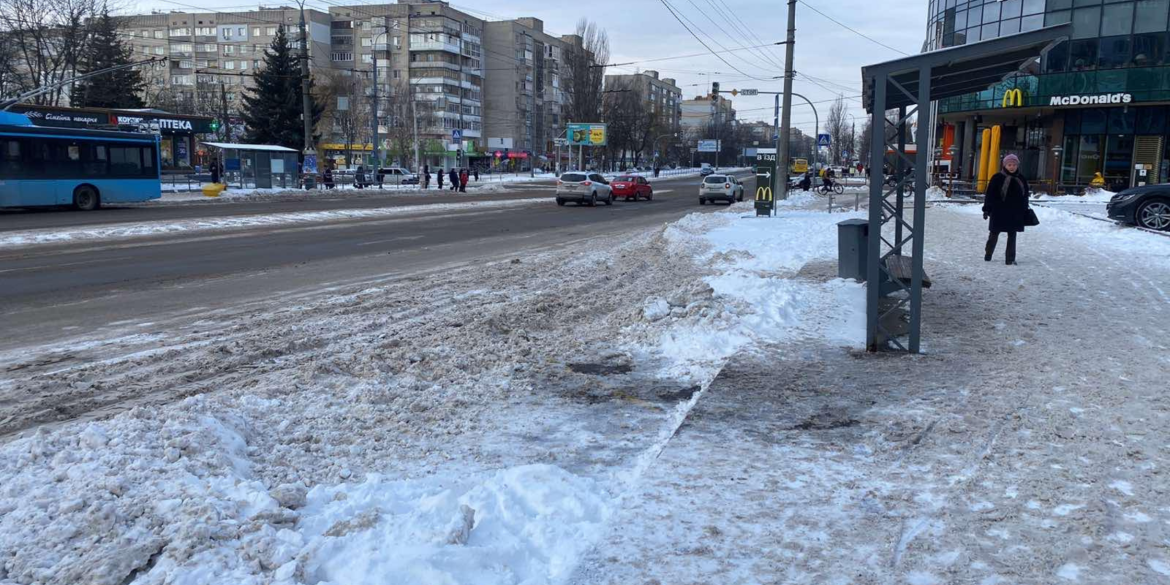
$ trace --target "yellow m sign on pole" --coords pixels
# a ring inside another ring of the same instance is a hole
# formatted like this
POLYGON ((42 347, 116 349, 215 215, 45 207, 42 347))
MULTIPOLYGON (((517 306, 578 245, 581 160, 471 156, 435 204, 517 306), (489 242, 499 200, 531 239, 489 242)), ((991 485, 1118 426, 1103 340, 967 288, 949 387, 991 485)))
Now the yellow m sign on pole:
POLYGON ((1004 108, 1013 107, 1022 107, 1024 104, 1024 98, 1022 92, 1019 88, 1007 90, 1003 97, 1001 106, 1004 108))
POLYGON ((759 186, 756 191, 756 201, 765 201, 769 202, 773 201, 773 192, 771 187, 765 186, 759 186))

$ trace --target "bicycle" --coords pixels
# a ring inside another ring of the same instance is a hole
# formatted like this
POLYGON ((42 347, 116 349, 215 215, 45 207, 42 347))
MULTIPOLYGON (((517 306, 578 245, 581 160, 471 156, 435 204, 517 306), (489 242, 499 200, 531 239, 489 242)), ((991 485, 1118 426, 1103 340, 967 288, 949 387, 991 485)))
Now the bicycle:
POLYGON ((839 195, 844 193, 844 189, 843 185, 835 180, 830 179, 830 183, 827 185, 823 183, 816 188, 817 194, 826 195, 831 191, 839 195))

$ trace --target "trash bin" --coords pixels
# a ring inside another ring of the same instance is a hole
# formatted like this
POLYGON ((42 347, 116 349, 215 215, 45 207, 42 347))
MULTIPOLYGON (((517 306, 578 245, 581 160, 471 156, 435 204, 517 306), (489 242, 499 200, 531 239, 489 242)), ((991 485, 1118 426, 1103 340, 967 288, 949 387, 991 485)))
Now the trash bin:
POLYGON ((863 219, 850 219, 838 223, 838 277, 846 279, 853 279, 863 283, 867 276, 868 232, 869 222, 863 219))

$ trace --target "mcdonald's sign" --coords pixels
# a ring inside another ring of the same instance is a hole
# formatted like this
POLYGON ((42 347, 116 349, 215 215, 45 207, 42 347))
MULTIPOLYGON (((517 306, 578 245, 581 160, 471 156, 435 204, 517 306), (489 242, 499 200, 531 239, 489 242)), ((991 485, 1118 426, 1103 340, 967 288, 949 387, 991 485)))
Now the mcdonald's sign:
POLYGON ((767 186, 759 186, 756 191, 756 201, 760 201, 773 202, 773 192, 771 187, 767 186))
POLYGON ((1022 107, 1024 104, 1024 97, 1021 89, 1017 88, 1006 91, 1002 99, 1001 107, 1005 108, 1012 107, 1022 107))

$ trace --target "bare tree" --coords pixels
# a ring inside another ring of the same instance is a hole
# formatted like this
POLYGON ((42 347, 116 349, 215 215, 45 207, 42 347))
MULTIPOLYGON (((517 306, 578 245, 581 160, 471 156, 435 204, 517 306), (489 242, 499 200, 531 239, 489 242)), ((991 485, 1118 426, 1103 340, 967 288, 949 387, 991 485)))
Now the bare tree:
POLYGON ((832 164, 844 164, 843 152, 848 149, 851 138, 852 127, 847 117, 847 108, 843 96, 838 96, 830 108, 826 124, 826 131, 830 136, 831 142, 830 151, 832 164))
MULTIPOLYGON (((440 121, 429 101, 419 101, 408 81, 402 80, 393 85, 386 111, 389 115, 387 124, 388 128, 385 139, 391 155, 397 157, 406 168, 413 168, 420 163, 414 159, 415 137, 427 131, 438 132, 442 130, 435 127, 440 121)), ((427 144, 420 137, 419 151, 426 151, 427 144)))
POLYGON ((316 99, 324 108, 317 126, 317 133, 323 136, 338 136, 345 146, 347 160, 352 158, 351 153, 355 144, 365 145, 371 140, 371 103, 365 96, 366 81, 363 76, 339 70, 326 70, 322 75, 322 83, 315 88, 316 99))
POLYGON ((609 46, 607 33, 595 23, 583 19, 578 22, 575 34, 566 38, 568 45, 565 55, 565 74, 563 78, 564 89, 566 97, 565 114, 567 120, 577 122, 595 122, 601 117, 603 106, 603 96, 602 91, 606 64, 609 58, 609 46))
POLYGON ((869 168, 870 165, 870 155, 872 135, 872 120, 867 116, 858 137, 858 158, 862 164, 869 168))
MULTIPOLYGON (((0 23, 15 55, 12 61, 23 73, 9 75, 7 82, 19 92, 27 91, 65 80, 76 74, 78 66, 93 30, 101 5, 97 0, 0 0, 0 23)), ((67 85, 32 98, 33 103, 58 106, 70 90, 67 85)))

